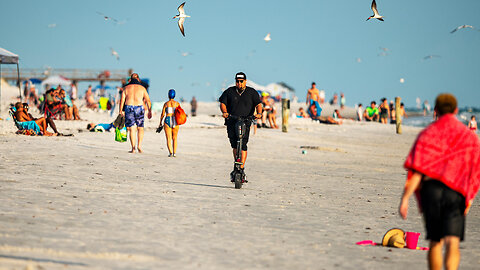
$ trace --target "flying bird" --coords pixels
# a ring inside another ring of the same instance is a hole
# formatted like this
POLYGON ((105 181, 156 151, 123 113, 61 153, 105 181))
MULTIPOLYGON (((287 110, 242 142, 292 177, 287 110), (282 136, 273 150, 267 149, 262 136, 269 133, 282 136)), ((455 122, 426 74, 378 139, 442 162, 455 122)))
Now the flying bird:
POLYGON ((379 14, 377 9, 376 2, 377 1, 373 0, 371 6, 372 11, 373 9, 374 14, 367 19, 367 21, 370 19, 374 18, 380 20, 380 21, 384 21, 382 16, 379 14))
POLYGON ((271 42, 271 34, 269 33, 264 37, 264 41, 268 43, 270 40, 271 42))
POLYGON ((113 48, 109 48, 111 49, 111 55, 116 57, 117 60, 121 59, 120 58, 118 52, 116 52, 113 48))
POLYGON ((452 34, 458 30, 464 29, 465 28, 469 28, 474 29, 474 27, 470 25, 462 25, 460 26, 459 26, 450 32, 451 34, 452 32, 452 34))
POLYGON ((57 26, 54 22, 53 24, 49 24, 48 27, 49 28, 55 28, 57 26))
POLYGON ((188 56, 193 54, 189 52, 181 52, 181 54, 183 57, 187 57, 188 56))
POLYGON ((106 15, 102 13, 97 11, 96 13, 103 17, 105 21, 111 20, 116 23, 119 21, 114 18, 107 16, 106 15))
POLYGON ((390 51, 390 49, 388 48, 383 47, 379 47, 379 48, 381 51, 382 52, 378 53, 378 56, 388 56, 390 51))
POLYGON ((179 13, 179 14, 173 17, 173 19, 179 18, 178 19, 178 25, 181 32, 184 37, 185 37, 184 30, 184 26, 183 26, 185 19, 186 18, 191 16, 185 14, 184 8, 185 2, 181 4, 177 9, 179 13))
POLYGON ((429 55, 427 56, 426 56, 422 59, 424 60, 428 60, 434 58, 441 58, 441 56, 437 55, 429 55))

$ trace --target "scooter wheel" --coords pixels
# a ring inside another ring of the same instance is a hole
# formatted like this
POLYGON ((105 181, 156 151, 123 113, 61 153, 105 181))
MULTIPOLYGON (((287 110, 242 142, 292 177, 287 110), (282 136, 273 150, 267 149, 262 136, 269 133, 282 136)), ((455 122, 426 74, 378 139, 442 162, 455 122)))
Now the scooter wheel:
POLYGON ((241 188, 243 183, 242 178, 242 174, 240 173, 235 173, 234 175, 235 185, 235 189, 239 189, 241 188))

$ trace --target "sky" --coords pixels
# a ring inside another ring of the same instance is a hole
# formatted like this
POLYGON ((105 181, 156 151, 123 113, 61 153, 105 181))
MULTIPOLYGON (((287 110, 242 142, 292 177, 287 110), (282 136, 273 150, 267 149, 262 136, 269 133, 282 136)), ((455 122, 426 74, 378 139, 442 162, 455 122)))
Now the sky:
MULTIPOLYGON (((334 93, 344 92, 348 107, 360 103, 367 104, 372 100, 378 101, 383 97, 391 99, 399 95, 407 106, 414 107, 416 98, 433 103, 436 95, 442 92, 452 92, 458 99, 460 107, 473 106, 480 107, 480 0, 434 0, 412 1, 377 0, 377 8, 386 21, 366 20, 372 13, 370 0, 305 1, 257 0, 234 1, 230 0, 188 0, 185 5, 186 14, 192 16, 185 21, 186 38, 182 36, 173 17, 182 1, 165 0, 143 1, 104 0, 100 1, 32 0, 0 0, 1 11, 0 22, 0 46, 19 55, 21 68, 77 68, 110 70, 133 68, 141 77, 150 79, 150 95, 153 100, 166 100, 168 89, 175 88, 178 96, 188 100, 193 96, 202 101, 211 101, 219 97, 223 87, 233 84, 235 72, 244 71, 248 79, 264 86, 273 82, 284 82, 293 87, 300 100, 305 100, 306 92, 313 80, 319 89, 324 89, 329 100, 334 93), (463 29, 451 34, 452 29, 464 24, 473 25, 475 29, 463 29), (121 24, 106 21, 97 12, 117 19, 121 24), (120 54, 120 61, 110 54, 110 46, 120 54), (267 43, 262 39, 270 32, 272 40, 267 43), (441 57, 423 60, 426 55, 437 55, 441 57), (182 56, 182 52, 189 52, 189 56, 182 56)), ((87 86, 80 84, 80 91, 84 92, 87 86)))

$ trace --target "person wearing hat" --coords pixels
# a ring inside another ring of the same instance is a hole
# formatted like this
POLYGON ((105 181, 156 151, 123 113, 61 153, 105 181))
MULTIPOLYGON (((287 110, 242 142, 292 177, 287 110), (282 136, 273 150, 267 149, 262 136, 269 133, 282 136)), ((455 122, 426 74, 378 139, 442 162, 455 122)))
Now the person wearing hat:
POLYGON ((446 269, 458 269, 460 258, 459 242, 464 240, 465 217, 478 191, 480 184, 480 141, 476 135, 469 131, 467 127, 455 117, 458 111, 456 98, 452 94, 445 93, 436 97, 435 110, 439 118, 422 131, 418 136, 405 162, 404 166, 408 171, 407 179, 399 207, 399 212, 402 218, 407 219, 409 199, 415 191, 420 208, 423 213, 427 235, 430 242, 428 261, 430 269, 441 269, 444 261, 446 269), (446 250, 444 259, 442 253, 444 244, 446 250))
MULTIPOLYGON (((227 127, 227 132, 230 143, 233 150, 233 154, 234 160, 236 155, 236 146, 238 138, 237 137, 235 127, 235 121, 229 118, 230 115, 240 117, 255 116, 256 120, 262 118, 262 104, 260 98, 260 96, 256 90, 250 87, 246 86, 247 80, 245 73, 239 71, 235 76, 235 86, 230 87, 223 92, 219 99, 220 103, 220 109, 225 120, 225 124, 227 127)), ((247 125, 242 142, 242 153, 241 168, 243 171, 247 156, 247 145, 249 137, 250 125, 247 125)), ((232 175, 234 171, 230 175, 232 181, 232 175)))
POLYGON ((141 145, 144 133, 144 125, 145 103, 148 110, 148 119, 152 118, 151 102, 148 94, 140 79, 138 74, 132 73, 129 83, 125 87, 121 97, 119 109, 119 113, 125 116, 125 125, 129 134, 131 149, 130 153, 135 153, 136 148, 135 145, 137 139, 137 149, 139 153, 142 153, 141 145), (136 129, 134 129, 133 125, 136 125, 136 129))
POLYGON ((177 136, 179 129, 179 125, 177 125, 174 114, 177 107, 180 106, 179 102, 174 100, 176 93, 174 89, 170 89, 168 92, 168 96, 169 100, 165 102, 161 114, 159 127, 161 131, 162 123, 163 120, 163 128, 165 132, 168 151, 169 151, 169 157, 176 157, 177 143, 177 136), (171 147, 173 143, 173 148, 171 147))

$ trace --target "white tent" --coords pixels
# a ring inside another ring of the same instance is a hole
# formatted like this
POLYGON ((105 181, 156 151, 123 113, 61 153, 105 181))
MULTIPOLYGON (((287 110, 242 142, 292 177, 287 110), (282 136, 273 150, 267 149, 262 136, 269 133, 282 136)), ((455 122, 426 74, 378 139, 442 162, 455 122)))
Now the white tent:
POLYGON ((52 75, 54 76, 51 76, 42 81, 41 85, 43 86, 48 84, 48 85, 56 87, 58 85, 67 86, 71 85, 72 81, 62 76, 56 75, 52 75))
MULTIPOLYGON (((19 65, 18 67, 19 56, 2 48, 0 48, 0 82, 1 80, 1 65, 4 64, 16 64, 17 66, 17 74, 18 82, 20 81, 19 77, 19 65)), ((2 108, 1 107, 1 82, 0 85, 0 112, 2 108)), ((18 85, 18 86, 20 97, 21 99, 21 92, 20 85, 18 85)))

